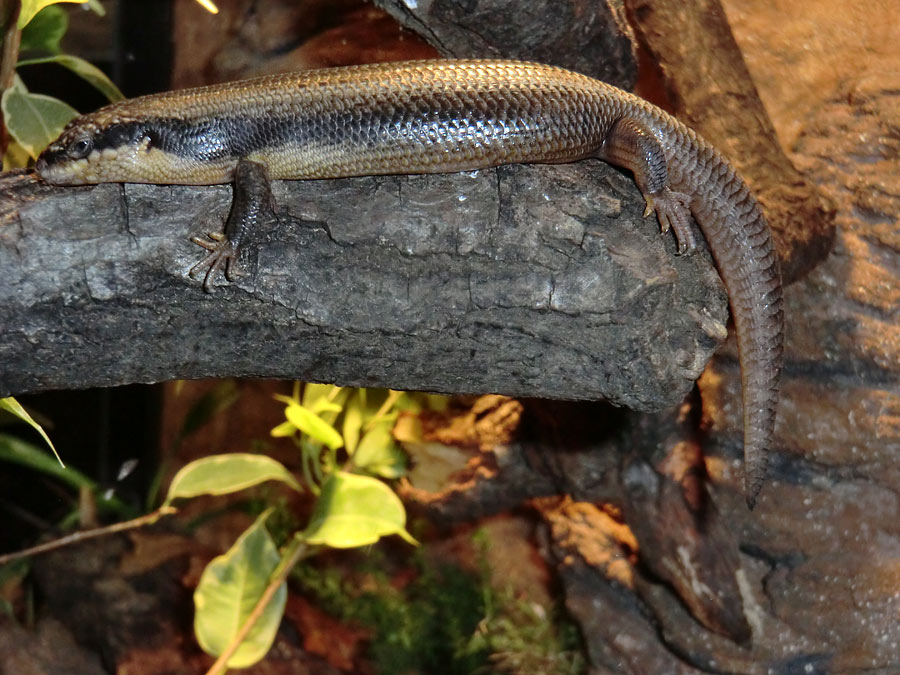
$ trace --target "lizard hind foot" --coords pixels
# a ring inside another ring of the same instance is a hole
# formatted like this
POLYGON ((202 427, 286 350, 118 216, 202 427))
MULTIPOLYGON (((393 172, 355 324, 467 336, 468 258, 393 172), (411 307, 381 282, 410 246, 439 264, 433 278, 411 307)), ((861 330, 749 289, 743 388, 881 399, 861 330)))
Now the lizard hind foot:
POLYGON ((690 205, 690 196, 684 193, 676 192, 665 186, 662 191, 655 194, 645 195, 646 207, 644 214, 645 218, 655 210, 662 233, 667 233, 670 229, 674 231, 677 244, 678 254, 691 254, 696 248, 697 244, 691 218, 690 205))
POLYGON ((207 254, 189 270, 188 274, 192 279, 201 271, 205 269, 203 284, 204 291, 211 293, 214 287, 213 283, 218 275, 220 270, 224 270, 224 275, 228 281, 232 281, 235 277, 241 275, 237 260, 238 251, 231 240, 224 233, 214 232, 207 233, 208 239, 199 236, 191 237, 192 242, 207 250, 207 254))

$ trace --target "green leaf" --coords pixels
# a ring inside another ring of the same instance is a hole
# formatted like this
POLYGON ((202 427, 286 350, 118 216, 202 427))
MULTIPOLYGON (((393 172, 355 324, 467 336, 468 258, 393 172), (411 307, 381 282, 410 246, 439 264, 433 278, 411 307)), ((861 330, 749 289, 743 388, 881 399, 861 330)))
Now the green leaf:
POLYGON ((429 409, 436 411, 445 411, 449 406, 451 400, 450 396, 435 394, 426 394, 424 397, 429 409))
POLYGON ((402 392, 403 394, 394 404, 396 410, 413 414, 418 414, 422 411, 424 406, 419 398, 410 392, 402 392))
POLYGON ((303 396, 301 402, 307 408, 312 409, 317 402, 322 399, 327 399, 333 396, 333 392, 341 388, 330 384, 306 383, 303 389, 303 396))
POLYGON ((86 489, 94 493, 97 504, 104 510, 128 518, 136 517, 132 509, 113 494, 105 492, 98 492, 98 485, 87 476, 70 467, 63 468, 58 461, 46 453, 42 448, 9 435, 0 434, 0 461, 6 461, 33 469, 58 479, 76 490, 86 489))
POLYGON ((285 410, 286 419, 308 436, 334 450, 343 446, 343 438, 332 426, 310 410, 296 403, 292 403, 285 410))
POLYGON ((396 534, 412 544, 417 543, 405 529, 406 515, 402 502, 386 484, 374 478, 338 471, 329 476, 323 484, 321 493, 315 505, 309 526, 303 535, 307 543, 324 545, 336 548, 349 548, 368 545, 376 542, 380 537, 396 534))
POLYGON ((297 428, 290 421, 286 421, 274 427, 270 432, 270 435, 277 438, 282 437, 288 437, 292 436, 297 432, 297 428))
POLYGON ((22 30, 20 46, 20 52, 24 52, 36 50, 54 53, 59 53, 61 49, 60 42, 68 27, 68 15, 62 8, 54 6, 48 6, 38 13, 22 30))
POLYGON ((53 452, 61 468, 65 469, 65 466, 49 437, 43 429, 18 402, 15 398, 8 397, 0 399, 0 410, 5 410, 11 413, 18 418, 33 427, 42 437, 53 452))
POLYGON ((115 102, 125 98, 122 93, 103 71, 87 61, 78 57, 66 54, 57 54, 57 55, 39 58, 21 60, 16 67, 39 64, 54 63, 67 68, 96 88, 111 102, 115 102))
POLYGON ((9 133, 25 150, 31 157, 36 159, 41 150, 59 135, 66 124, 79 113, 68 104, 48 96, 30 93, 16 74, 13 86, 4 91, 0 103, 9 133))
POLYGON ((379 388, 367 388, 365 391, 365 396, 362 400, 363 404, 363 416, 364 422, 371 420, 381 409, 390 394, 390 390, 379 388))
POLYGON ((323 399, 319 399, 311 410, 320 415, 323 413, 339 413, 344 409, 341 405, 337 403, 323 399))
POLYGON ((371 473, 390 479, 398 478, 404 474, 406 467, 406 459, 394 440, 388 425, 380 424, 368 431, 363 437, 353 457, 353 464, 357 467, 371 473))
POLYGON ((0 459, 22 465, 55 477, 75 488, 83 488, 96 489, 96 484, 91 479, 72 468, 65 468, 56 460, 39 447, 6 434, 0 434, 0 459))
POLYGON ((181 469, 172 480, 164 505, 169 505, 175 498, 188 498, 204 494, 219 495, 236 492, 269 480, 280 480, 298 491, 302 490, 300 485, 281 463, 266 456, 246 453, 232 453, 212 456, 193 461, 181 469))
POLYGON ((365 389, 360 389, 351 397, 346 405, 342 429, 344 441, 348 454, 352 455, 355 451, 359 441, 363 421, 363 417, 365 402, 365 389))
MULTIPOLYGON (((263 524, 273 510, 268 508, 238 539, 228 552, 213 559, 204 570, 194 596, 195 610, 194 629, 198 642, 205 652, 214 656, 221 655, 236 635, 260 599, 281 560, 275 545, 263 524)), ((287 593, 286 584, 282 583, 241 645, 228 662, 228 667, 239 668, 248 667, 263 658, 271 646, 285 608, 287 593)))
POLYGON ((10 139, 6 152, 3 157, 3 163, 2 170, 7 171, 16 168, 22 168, 27 167, 30 157, 23 147, 19 143, 14 140, 10 139))
POLYGON ((343 409, 343 404, 353 390, 328 384, 306 383, 303 389, 302 405, 318 415, 325 421, 332 424, 343 409))
POLYGON ((18 27, 20 30, 27 26, 35 16, 45 7, 63 2, 83 4, 89 0, 22 0, 22 5, 18 21, 18 27))

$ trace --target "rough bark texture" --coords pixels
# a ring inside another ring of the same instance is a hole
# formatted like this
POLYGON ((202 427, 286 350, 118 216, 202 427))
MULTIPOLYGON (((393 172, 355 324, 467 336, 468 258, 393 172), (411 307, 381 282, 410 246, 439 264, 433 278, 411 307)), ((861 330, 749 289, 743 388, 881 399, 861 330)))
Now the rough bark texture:
POLYGON ((561 66, 593 76, 625 89, 632 89, 637 76, 632 35, 621 0, 535 0, 525 3, 515 0, 425 0, 421 2, 405 2, 401 0, 376 0, 376 4, 382 7, 403 25, 423 36, 445 57, 502 57, 536 61, 561 66))
MULTIPOLYGON (((696 440, 695 402, 653 415, 626 414, 601 404, 529 403, 510 425, 509 401, 480 401, 473 406, 474 425, 481 452, 445 491, 430 493, 409 485, 400 492, 410 509, 447 528, 508 510, 529 499, 548 527, 547 550, 565 588, 567 606, 580 623, 592 665, 601 672, 695 672, 695 668, 737 672, 753 672, 754 662, 769 663, 791 648, 795 634, 759 633, 759 623, 764 604, 760 579, 750 563, 757 554, 743 556, 739 547, 754 518, 743 504, 737 475, 722 474, 722 456, 703 457, 696 440)), ((446 432, 459 426, 451 421, 439 432, 426 432, 426 439, 465 445, 468 436, 446 432)))
POLYGON ((707 255, 674 257, 671 237, 660 237, 656 222, 640 217, 642 199, 629 178, 597 162, 566 166, 520 166, 469 174, 276 183, 275 191, 281 219, 262 232, 244 260, 247 274, 232 286, 207 295, 186 273, 202 252, 188 241, 189 235, 218 228, 229 207, 230 188, 118 185, 58 190, 41 186, 29 175, 7 176, 2 208, 6 215, 0 230, 0 325, 0 394, 220 375, 274 377, 458 393, 491 391, 518 395, 578 399, 603 398, 638 409, 656 409, 677 402, 689 389, 724 333, 727 303, 707 255))

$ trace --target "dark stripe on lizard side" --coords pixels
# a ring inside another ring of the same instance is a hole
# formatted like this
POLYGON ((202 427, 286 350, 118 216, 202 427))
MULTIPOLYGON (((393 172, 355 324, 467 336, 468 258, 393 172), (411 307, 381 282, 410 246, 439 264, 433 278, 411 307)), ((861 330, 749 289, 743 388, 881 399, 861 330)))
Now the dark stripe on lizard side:
POLYGON ((106 128, 94 141, 94 149, 116 148, 149 138, 149 146, 179 157, 204 162, 243 157, 292 144, 298 147, 339 147, 349 144, 357 150, 374 149, 432 146, 436 151, 453 152, 458 146, 487 148, 496 144, 498 155, 502 150, 508 162, 510 147, 520 146, 521 161, 561 158, 571 159, 575 146, 583 146, 585 156, 598 146, 605 130, 598 124, 592 129, 579 128, 566 135, 554 121, 564 104, 540 107, 526 97, 515 97, 499 110, 455 104, 451 96, 442 108, 423 95, 420 101, 414 99, 404 106, 383 102, 336 111, 287 117, 258 116, 213 117, 192 119, 174 118, 151 118, 114 124, 106 128), (361 117, 369 121, 364 125, 359 123, 361 117))

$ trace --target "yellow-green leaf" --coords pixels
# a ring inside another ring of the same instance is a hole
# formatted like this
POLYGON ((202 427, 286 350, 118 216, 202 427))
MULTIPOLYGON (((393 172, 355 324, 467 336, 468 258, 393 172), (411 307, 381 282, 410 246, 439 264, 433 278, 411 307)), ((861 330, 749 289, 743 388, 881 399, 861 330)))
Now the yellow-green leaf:
POLYGON ((89 0, 22 0, 22 4, 17 25, 20 30, 24 28, 34 17, 38 13, 45 7, 63 2, 83 4, 89 0))
POLYGON ((75 488, 95 489, 96 485, 89 477, 70 467, 65 467, 40 447, 6 434, 0 434, 0 461, 7 461, 31 468, 46 474, 56 477, 75 488))
MULTIPOLYGON (((213 559, 204 570, 194 596, 195 610, 194 629, 198 642, 205 652, 214 656, 221 655, 236 635, 260 599, 281 559, 275 546, 264 526, 264 522, 273 509, 269 509, 259 516, 252 526, 242 534, 228 552, 213 559)), ((226 664, 233 668, 247 667, 259 661, 269 651, 283 614, 287 595, 286 584, 282 583, 240 646, 226 664)))
POLYGON ((365 389, 360 389, 348 401, 345 410, 342 429, 346 450, 351 455, 355 452, 360 436, 363 420, 363 413, 365 402, 365 389))
POLYGON ((299 404, 293 403, 284 410, 287 420, 293 424, 302 432, 333 450, 340 448, 343 444, 343 438, 332 426, 310 410, 299 404))
POLYGON ((309 383, 305 383, 303 390, 303 396, 301 401, 302 405, 312 409, 316 402, 323 398, 326 399, 333 396, 335 391, 341 388, 331 384, 309 383))
POLYGON ((353 462, 356 467, 388 479, 398 478, 404 474, 406 467, 406 457, 397 445, 388 426, 384 424, 379 424, 367 432, 363 437, 353 457, 353 462))
POLYGON ((20 53, 35 51, 54 53, 59 53, 61 49, 60 42, 68 27, 68 15, 62 8, 55 6, 50 6, 45 8, 34 17, 22 31, 20 46, 20 53))
POLYGON ((340 413, 343 409, 341 405, 337 403, 323 399, 320 399, 315 405, 312 410, 317 414, 328 413, 340 413))
POLYGON ((58 54, 53 56, 23 60, 18 63, 16 67, 40 64, 55 63, 72 71, 100 91, 109 101, 114 102, 125 99, 122 93, 103 71, 87 61, 78 57, 66 54, 58 54))
POLYGON ((280 480, 298 491, 302 489, 300 485, 281 463, 266 456, 247 453, 231 453, 212 456, 193 461, 181 469, 173 479, 164 504, 168 506, 175 498, 189 498, 204 494, 219 495, 236 492, 269 480, 280 480))
POLYGON ((79 113, 68 104, 48 96, 30 93, 19 77, 15 76, 13 85, 3 92, 0 104, 9 133, 24 149, 34 159, 53 140, 58 137, 65 125, 79 113))
POLYGON ((292 436, 297 432, 297 428, 290 421, 286 421, 274 427, 270 432, 271 437, 288 437, 292 436))
POLYGON ((380 537, 396 534, 413 544, 417 543, 405 529, 406 515, 402 502, 386 484, 374 478, 338 471, 329 476, 323 484, 321 493, 315 505, 308 528, 304 533, 304 539, 311 544, 324 545, 336 548, 349 548, 368 545, 376 542, 380 537))
POLYGON ((344 402, 353 390, 329 384, 306 383, 303 388, 303 396, 300 402, 303 406, 316 414, 331 425, 343 409, 344 402))
POLYGON ((27 166, 30 159, 29 155, 19 143, 12 139, 8 145, 6 152, 3 157, 3 163, 2 170, 6 171, 17 168, 23 168, 27 166))
POLYGON ((65 470, 65 466, 49 437, 43 429, 18 402, 15 398, 11 397, 0 398, 0 408, 9 412, 21 420, 33 427, 41 436, 50 448, 55 456, 60 466, 65 470))
POLYGON ((422 394, 422 396, 426 406, 431 410, 438 411, 445 411, 448 407, 451 399, 449 396, 437 394, 422 394))

